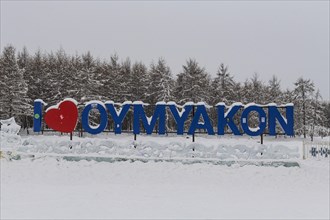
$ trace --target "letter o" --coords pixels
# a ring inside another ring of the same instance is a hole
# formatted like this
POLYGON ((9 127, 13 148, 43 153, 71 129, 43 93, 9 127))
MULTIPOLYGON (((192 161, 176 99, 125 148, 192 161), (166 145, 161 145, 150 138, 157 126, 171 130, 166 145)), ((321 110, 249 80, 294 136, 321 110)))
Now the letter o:
POLYGON ((92 103, 87 105, 86 105, 82 113, 82 126, 85 131, 91 134, 96 134, 100 133, 106 128, 108 119, 107 116, 107 112, 105 108, 101 105, 96 103, 92 103), (95 128, 90 126, 89 123, 89 112, 95 107, 97 108, 100 114, 100 124, 99 126, 95 128))
POLYGON ((242 112, 241 121, 241 126, 245 133, 251 136, 256 136, 261 135, 266 127, 266 114, 261 107, 255 106, 249 106, 242 112), (248 119, 249 113, 252 111, 254 111, 258 113, 259 115, 259 129, 255 131, 252 131, 248 125, 248 119))

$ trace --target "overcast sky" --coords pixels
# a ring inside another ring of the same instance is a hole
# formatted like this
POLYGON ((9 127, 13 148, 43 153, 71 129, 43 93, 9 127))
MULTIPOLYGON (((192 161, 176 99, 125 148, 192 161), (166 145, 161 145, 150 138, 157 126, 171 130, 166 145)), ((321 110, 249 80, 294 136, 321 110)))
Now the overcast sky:
POLYGON ((165 58, 174 75, 181 71, 182 66, 189 57, 194 58, 214 76, 221 61, 229 66, 230 72, 234 75, 235 79, 242 82, 257 72, 265 83, 275 74, 281 79, 283 88, 293 88, 293 84, 298 77, 311 78, 325 99, 329 99, 329 1, 292 1, 288 2, 280 1, 261 2, 257 1, 181 2, 168 1, 164 2, 100 1, 96 2, 88 1, 48 1, 44 2, 34 1, 1 1, 1 49, 9 43, 20 49, 25 45, 29 51, 35 52, 39 48, 48 52, 57 50, 61 47, 71 54, 80 53, 90 50, 94 55, 102 59, 108 59, 112 53, 116 53, 123 59, 128 56, 134 61, 142 61, 147 64, 161 57, 165 58))

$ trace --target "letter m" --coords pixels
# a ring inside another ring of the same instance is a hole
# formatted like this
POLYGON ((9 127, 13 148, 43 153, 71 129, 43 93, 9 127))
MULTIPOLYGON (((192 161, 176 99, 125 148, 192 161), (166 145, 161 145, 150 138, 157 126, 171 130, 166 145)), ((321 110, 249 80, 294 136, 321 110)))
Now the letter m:
POLYGON ((166 118, 165 115, 165 111, 166 105, 156 105, 156 107, 154 113, 152 117, 147 117, 146 115, 142 104, 134 104, 133 102, 134 108, 134 114, 133 129, 133 133, 136 134, 140 134, 140 118, 145 129, 147 134, 151 134, 155 127, 157 121, 158 119, 158 133, 161 134, 165 134, 165 122, 166 118))

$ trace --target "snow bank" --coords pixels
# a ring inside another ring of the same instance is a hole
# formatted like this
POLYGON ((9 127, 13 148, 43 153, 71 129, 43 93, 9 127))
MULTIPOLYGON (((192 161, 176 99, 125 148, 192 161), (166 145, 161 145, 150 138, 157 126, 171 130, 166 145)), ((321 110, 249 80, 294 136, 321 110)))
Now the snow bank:
POLYGON ((0 120, 1 125, 0 136, 0 150, 5 150, 9 149, 11 150, 16 148, 17 147, 21 146, 21 137, 18 135, 17 135, 21 127, 17 124, 16 123, 14 117, 11 118, 6 120, 0 120))
POLYGON ((14 117, 12 117, 12 118, 4 120, 0 120, 1 126, 1 131, 5 133, 17 135, 21 127, 17 124, 14 117))
POLYGON ((123 134, 118 136, 112 135, 104 135, 100 137, 86 137, 82 138, 74 137, 71 142, 67 136, 29 136, 25 137, 22 144, 16 151, 27 153, 53 153, 63 155, 69 154, 74 155, 129 157, 172 159, 188 158, 201 159, 236 160, 272 160, 295 159, 301 158, 301 143, 298 141, 286 143, 287 142, 270 142, 262 145, 253 139, 243 138, 228 139, 222 138, 218 138, 198 137, 196 142, 194 143, 189 139, 179 136, 170 137, 150 136, 138 136, 138 141, 133 141, 133 136, 123 134))

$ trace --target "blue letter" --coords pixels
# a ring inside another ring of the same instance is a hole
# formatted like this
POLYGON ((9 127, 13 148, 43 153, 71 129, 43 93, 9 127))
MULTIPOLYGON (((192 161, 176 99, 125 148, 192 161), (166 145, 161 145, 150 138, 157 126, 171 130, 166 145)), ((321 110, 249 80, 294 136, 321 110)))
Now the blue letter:
POLYGON ((39 132, 41 131, 42 119, 42 111, 44 102, 40 99, 36 99, 34 102, 34 113, 33 122, 34 132, 39 132))
POLYGON ((261 135, 266 127, 266 115, 262 108, 257 106, 250 106, 246 108, 245 108, 242 114, 241 119, 241 124, 243 129, 245 133, 251 136, 256 136, 261 135), (259 121, 258 130, 252 131, 248 124, 248 116, 251 111, 255 111, 258 112, 259 116, 259 121))
POLYGON ((82 123, 83 129, 87 132, 91 134, 96 134, 100 133, 106 128, 108 119, 106 109, 101 105, 97 103, 91 103, 86 105, 82 113, 82 123), (97 108, 100 114, 100 125, 97 127, 91 127, 89 124, 89 113, 93 108, 97 108))
POLYGON ((194 134, 195 130, 198 129, 206 129, 209 135, 214 135, 213 127, 212 127, 208 114, 207 114, 205 105, 197 105, 196 113, 195 114, 188 132, 190 135, 194 134), (204 123, 199 123, 200 116, 202 116, 204 120, 204 123))
POLYGON ((160 134, 165 134, 165 119, 166 121, 165 114, 165 110, 166 106, 165 104, 157 105, 156 106, 154 114, 151 118, 147 118, 142 104, 134 104, 133 102, 134 108, 134 114, 133 129, 133 133, 135 134, 139 134, 140 132, 140 116, 147 134, 152 134, 152 132, 155 126, 157 119, 158 118, 159 118, 158 127, 159 127, 158 132, 160 134))
POLYGON ((242 106, 240 105, 234 105, 225 113, 225 105, 217 105, 218 123, 218 135, 224 135, 224 129, 226 125, 228 125, 234 135, 241 135, 241 134, 238 129, 233 120, 233 118, 236 113, 242 106))
POLYGON ((112 118, 113 118, 115 125, 114 123, 114 128, 115 134, 121 134, 121 131, 122 123, 126 115, 129 110, 130 106, 130 104, 124 104, 121 108, 119 112, 119 114, 117 111, 114 106, 114 104, 107 103, 105 104, 110 113, 112 118))
POLYGON ((286 120, 278 110, 276 106, 269 106, 269 120, 268 118, 269 134, 272 135, 276 135, 276 118, 280 124, 282 128, 286 134, 287 135, 293 136, 294 134, 294 120, 293 113, 294 115, 294 110, 293 106, 287 106, 285 107, 286 111, 286 120))
POLYGON ((184 108, 180 114, 179 113, 177 107, 174 105, 169 105, 170 110, 176 122, 177 126, 177 134, 179 135, 183 135, 184 129, 184 124, 189 115, 189 114, 192 109, 192 105, 185 105, 184 108))

